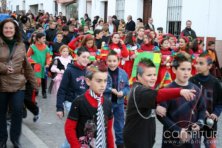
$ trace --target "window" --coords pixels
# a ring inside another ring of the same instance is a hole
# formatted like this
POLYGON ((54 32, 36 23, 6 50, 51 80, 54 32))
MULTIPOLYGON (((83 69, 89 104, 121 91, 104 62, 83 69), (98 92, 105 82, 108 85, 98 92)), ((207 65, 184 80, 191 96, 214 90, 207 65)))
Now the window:
POLYGON ((122 19, 124 19, 124 14, 125 0, 116 0, 116 15, 119 20, 122 19))
POLYGON ((172 34, 177 37, 180 35, 181 29, 181 21, 182 17, 181 19, 182 9, 182 0, 168 0, 167 17, 167 32, 172 34))
POLYGON ((20 11, 19 10, 19 5, 16 5, 16 12, 20 11))
POLYGON ((168 24, 168 32, 172 34, 177 37, 179 37, 181 28, 181 21, 169 21, 168 24))
POLYGON ((74 18, 78 18, 78 4, 76 3, 72 3, 66 6, 66 14, 67 18, 72 18, 70 17, 74 18))

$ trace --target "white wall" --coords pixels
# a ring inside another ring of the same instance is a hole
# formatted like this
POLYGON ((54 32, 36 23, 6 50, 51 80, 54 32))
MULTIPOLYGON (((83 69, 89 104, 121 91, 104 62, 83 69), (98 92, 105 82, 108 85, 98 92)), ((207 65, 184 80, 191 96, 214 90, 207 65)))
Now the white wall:
POLYGON ((213 22, 211 23, 210 24, 210 29, 214 29, 215 34, 216 36, 216 40, 222 40, 222 28, 221 30, 222 22, 221 16, 222 10, 222 1, 220 0, 216 0, 218 1, 214 2, 214 5, 212 5, 216 7, 212 8, 212 14, 211 14, 213 22))
POLYGON ((91 16, 90 16, 93 21, 94 16, 98 15, 98 16, 102 17, 103 15, 101 12, 102 2, 99 0, 93 0, 92 3, 91 12, 91 16))
POLYGON ((58 16, 59 12, 62 12, 63 15, 66 15, 66 6, 63 4, 58 3, 58 13, 57 11, 58 15, 57 13, 58 16))
POLYGON ((222 30, 220 29, 222 24, 222 19, 221 21, 220 17, 222 10, 222 4, 221 0, 198 0, 192 1, 192 6, 191 4, 191 0, 185 0, 183 1, 182 16, 182 29, 184 29, 186 20, 190 19, 192 22, 192 27, 196 32, 197 36, 212 37, 216 37, 216 39, 221 40, 222 38, 222 30))
POLYGON ((152 3, 152 13, 151 15, 153 19, 153 23, 155 26, 155 28, 162 27, 163 27, 165 33, 167 25, 167 4, 168 0, 153 0, 152 3))
POLYGON ((143 18, 143 0, 125 0, 125 10, 124 19, 126 20, 128 15, 132 15, 133 20, 136 22, 137 18, 143 18))
POLYGON ((90 1, 86 2, 86 12, 91 19, 93 18, 92 13, 92 2, 91 1, 89 2, 90 1))
MULTIPOLYGON (((217 40, 222 40, 222 29, 220 29, 222 25, 221 12, 222 14, 222 1, 220 0, 183 0, 182 9, 182 14, 181 27, 182 31, 185 27, 185 24, 188 19, 192 21, 192 29, 194 29, 197 35, 197 36, 210 37, 216 37, 217 40)), ((154 20, 154 24, 156 28, 161 26, 165 29, 163 30, 166 31, 167 19, 167 1, 169 0, 153 0, 152 9, 152 16, 154 20)))
POLYGON ((100 11, 99 16, 104 19, 102 20, 106 19, 104 18, 105 10, 105 3, 106 2, 102 1, 100 3, 100 8, 99 13, 100 11))
POLYGON ((191 2, 191 0, 183 0, 182 9, 182 15, 181 28, 182 30, 185 28, 187 19, 192 21, 192 29, 196 32, 197 36, 205 36, 207 32, 208 21, 209 17, 209 9, 208 3, 209 5, 209 0, 201 1, 203 0, 196 0, 191 2))
POLYGON ((109 16, 113 16, 115 14, 116 8, 116 0, 108 0, 108 11, 107 9, 108 13, 107 11, 107 18, 109 16))
MULTIPOLYGON (((143 5, 143 1, 145 0, 136 0, 138 5, 137 9, 138 7, 137 12, 137 14, 134 19, 136 23, 137 19, 138 18, 142 18, 143 20, 143 7, 144 9, 143 5)), ((131 9, 131 11, 132 11, 132 10, 131 9)))
POLYGON ((19 5, 19 8, 22 9, 22 1, 20 0, 16 1, 14 0, 10 0, 8 1, 7 2, 7 8, 9 8, 9 10, 14 11, 16 11, 16 6, 19 5))
POLYGON ((78 11, 78 18, 81 19, 79 18, 84 17, 84 15, 86 12, 86 0, 78 0, 78 8, 79 6, 78 11))
MULTIPOLYGON (((46 13, 47 12, 54 14, 55 12, 55 4, 53 0, 26 0, 25 3, 25 10, 26 12, 31 8, 28 6, 32 5, 36 5, 36 3, 39 7, 39 9, 43 9, 46 13)), ((23 4, 22 0, 10 0, 12 1, 8 1, 7 4, 11 5, 11 6, 7 6, 11 11, 11 7, 12 5, 12 11, 15 11, 16 9, 16 5, 19 5, 19 9, 22 10, 23 8, 23 4)))

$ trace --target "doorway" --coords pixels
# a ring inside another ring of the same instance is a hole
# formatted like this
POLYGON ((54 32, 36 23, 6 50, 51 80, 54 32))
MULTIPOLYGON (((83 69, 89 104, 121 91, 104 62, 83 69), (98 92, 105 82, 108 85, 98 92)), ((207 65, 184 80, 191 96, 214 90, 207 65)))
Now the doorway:
POLYGON ((143 5, 144 3, 143 7, 143 22, 145 25, 148 21, 148 18, 151 17, 152 9, 152 0, 144 0, 144 1, 143 5))

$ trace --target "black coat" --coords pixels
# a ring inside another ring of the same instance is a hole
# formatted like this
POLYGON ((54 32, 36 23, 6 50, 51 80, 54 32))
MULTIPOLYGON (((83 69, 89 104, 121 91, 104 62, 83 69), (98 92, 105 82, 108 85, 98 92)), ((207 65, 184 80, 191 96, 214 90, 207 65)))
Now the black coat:
POLYGON ((23 43, 25 44, 26 50, 27 51, 30 45, 29 40, 31 38, 31 34, 35 31, 34 30, 30 30, 32 29, 26 31, 26 32, 22 29, 20 29, 22 36, 23 43))
POLYGON ((190 36, 193 38, 191 39, 196 39, 197 37, 195 31, 189 28, 185 28, 181 33, 181 36, 188 36, 186 37, 190 36))
POLYGON ((146 24, 145 27, 146 31, 147 29, 155 31, 155 28, 153 24, 152 25, 153 29, 151 28, 150 28, 149 24, 146 24))
POLYGON ((132 19, 130 22, 127 22, 126 27, 126 31, 135 31, 135 23, 132 19))
POLYGON ((46 35, 46 40, 49 42, 53 42, 56 36, 57 30, 55 29, 49 29, 45 31, 46 35))

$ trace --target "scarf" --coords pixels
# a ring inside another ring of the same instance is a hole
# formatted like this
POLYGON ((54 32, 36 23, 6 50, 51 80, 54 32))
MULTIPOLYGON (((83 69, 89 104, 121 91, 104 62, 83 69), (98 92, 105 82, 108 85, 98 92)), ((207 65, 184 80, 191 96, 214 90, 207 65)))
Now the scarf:
POLYGON ((104 114, 102 105, 101 100, 102 94, 101 96, 97 96, 91 89, 90 91, 90 95, 98 101, 97 116, 97 129, 96 144, 96 148, 106 148, 106 142, 105 127, 104 114))

